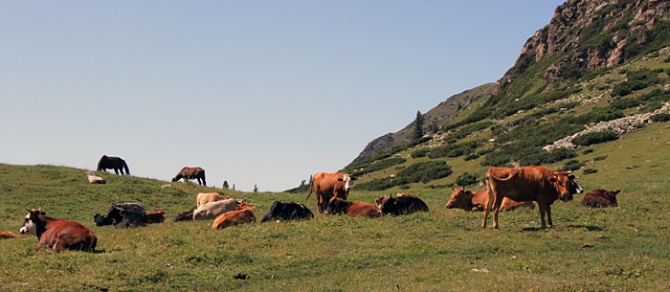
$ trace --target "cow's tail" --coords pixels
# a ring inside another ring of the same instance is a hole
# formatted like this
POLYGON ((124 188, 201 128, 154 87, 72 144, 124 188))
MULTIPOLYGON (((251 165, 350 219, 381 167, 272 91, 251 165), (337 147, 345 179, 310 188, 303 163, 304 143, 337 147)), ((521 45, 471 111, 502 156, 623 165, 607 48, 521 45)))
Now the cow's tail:
POLYGON ((130 175, 128 166, 126 162, 124 160, 123 162, 123 166, 125 170, 126 174, 126 175, 130 175))
POLYGON ((311 195, 313 190, 313 182, 314 178, 312 177, 308 186, 309 190, 308 195, 305 200, 304 202, 308 202, 307 201, 311 195))

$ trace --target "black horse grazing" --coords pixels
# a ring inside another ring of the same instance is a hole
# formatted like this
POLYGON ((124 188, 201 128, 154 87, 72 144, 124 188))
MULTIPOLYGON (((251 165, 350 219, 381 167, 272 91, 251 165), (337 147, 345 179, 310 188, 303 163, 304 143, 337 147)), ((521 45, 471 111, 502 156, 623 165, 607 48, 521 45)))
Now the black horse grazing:
POLYGON ((175 182, 183 178, 185 179, 183 180, 193 179, 197 179, 199 185, 206 185, 205 176, 205 171, 203 168, 199 167, 185 167, 170 181, 175 182))
POLYGON ((119 175, 119 170, 123 176, 125 168, 125 175, 130 175, 128 167, 125 161, 119 157, 116 157, 103 155, 99 161, 97 167, 97 171, 103 171, 107 169, 114 169, 115 173, 119 175))

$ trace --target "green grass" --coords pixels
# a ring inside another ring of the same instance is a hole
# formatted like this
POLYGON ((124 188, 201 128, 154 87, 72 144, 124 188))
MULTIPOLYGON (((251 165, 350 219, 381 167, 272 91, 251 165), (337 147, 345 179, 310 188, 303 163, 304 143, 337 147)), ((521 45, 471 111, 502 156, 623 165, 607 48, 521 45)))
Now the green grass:
MULTIPOLYGON (((204 190, 221 191, 191 184, 173 183, 173 188, 160 188, 168 182, 102 173, 109 182, 105 185, 88 185, 83 170, 52 166, 26 166, 0 165, 0 230, 18 231, 27 208, 41 207, 51 216, 79 221, 90 227, 99 238, 96 253, 33 251, 38 239, 33 235, 0 241, 0 291, 38 290, 65 291, 141 291, 164 290, 189 291, 562 291, 657 291, 670 289, 667 276, 670 272, 670 228, 665 210, 670 208, 670 186, 665 169, 670 165, 668 123, 654 123, 617 141, 592 146, 593 151, 578 158, 588 160, 606 155, 606 159, 592 162, 598 173, 583 176, 580 181, 586 190, 597 188, 620 189, 619 208, 591 209, 580 206, 581 194, 569 203, 556 202, 552 209, 555 228, 540 229, 538 210, 522 209, 500 215, 500 230, 479 228, 483 214, 444 209, 449 190, 409 189, 424 199, 432 212, 407 216, 372 219, 317 215, 312 221, 244 225, 220 230, 211 229, 211 221, 171 222, 130 229, 94 226, 92 218, 95 213, 104 213, 112 202, 127 200, 141 201, 147 209, 164 208, 170 218, 195 206, 195 194, 204 190), (633 164, 641 167, 629 170, 625 167, 633 164)), ((254 214, 260 219, 275 199, 302 202, 307 194, 267 193, 252 194, 227 191, 229 196, 249 198, 258 204, 254 214)), ((350 199, 372 202, 382 192, 362 192, 353 190, 350 199)), ((306 205, 315 211, 315 202, 311 199, 306 205)))

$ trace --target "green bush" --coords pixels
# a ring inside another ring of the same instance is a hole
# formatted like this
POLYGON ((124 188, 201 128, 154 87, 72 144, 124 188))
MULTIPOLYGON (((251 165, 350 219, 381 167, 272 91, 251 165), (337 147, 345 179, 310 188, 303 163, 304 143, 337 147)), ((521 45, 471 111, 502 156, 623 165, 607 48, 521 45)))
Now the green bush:
POLYGON ((586 164, 584 162, 580 162, 577 160, 568 160, 561 168, 561 170, 566 171, 574 171, 579 169, 586 164))
POLYGON ((455 181, 456 185, 464 187, 467 186, 474 185, 478 183, 480 179, 479 178, 476 174, 472 174, 468 172, 464 172, 464 173, 457 177, 455 181))
POLYGON ((617 134, 611 131, 604 131, 598 132, 588 133, 575 138, 572 141, 572 143, 577 145, 586 146, 615 140, 619 139, 617 134))
POLYGON ((385 169, 406 162, 405 158, 401 158, 395 157, 397 158, 390 158, 382 160, 375 161, 375 163, 372 163, 361 169, 355 170, 349 173, 355 177, 360 176, 364 174, 373 172, 385 169))
POLYGON ((422 162, 414 164, 400 171, 397 175, 399 180, 406 179, 410 182, 414 183, 421 182, 426 183, 432 180, 439 179, 446 177, 452 174, 453 171, 449 165, 447 165, 445 161, 429 161, 427 162, 422 162))
POLYGON ((593 152, 595 150, 593 149, 587 149, 583 151, 582 154, 588 154, 593 152))
POLYGON ((474 154, 470 154, 464 157, 464 161, 468 161, 477 159, 481 156, 480 155, 474 154))
POLYGON ((655 122, 665 122, 669 120, 670 120, 670 114, 663 113, 659 113, 659 114, 654 115, 650 117, 650 121, 651 120, 655 122))
POLYGON ((412 158, 416 158, 425 157, 426 155, 430 150, 427 148, 424 148, 413 151, 411 154, 410 154, 412 158))
POLYGON ((603 156, 596 157, 595 156, 594 161, 602 161, 606 159, 607 157, 607 155, 603 156))
POLYGON ((584 175, 596 173, 597 171, 597 169, 593 169, 589 168, 588 169, 584 169, 583 173, 584 175))

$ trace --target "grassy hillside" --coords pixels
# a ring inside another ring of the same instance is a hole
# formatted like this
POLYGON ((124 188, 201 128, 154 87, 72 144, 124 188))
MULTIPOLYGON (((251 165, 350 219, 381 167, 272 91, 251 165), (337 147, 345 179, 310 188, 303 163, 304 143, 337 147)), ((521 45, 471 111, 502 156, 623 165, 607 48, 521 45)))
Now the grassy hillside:
MULTIPOLYGON (((168 222, 130 229, 94 226, 93 214, 105 211, 112 202, 128 200, 141 201, 148 209, 161 207, 171 216, 195 206, 195 193, 210 189, 191 184, 173 183, 173 188, 161 188, 166 182, 140 178, 102 174, 109 182, 105 185, 88 185, 83 170, 52 166, 24 166, 0 165, 0 229, 16 232, 26 214, 25 207, 41 207, 52 216, 79 221, 92 229, 99 239, 96 253, 33 251, 38 239, 32 236, 0 240, 0 291, 58 290, 77 291, 150 291, 154 290, 205 291, 489 291, 595 291, 668 290, 667 275, 670 271, 670 256, 667 251, 670 234, 664 210, 670 207, 670 183, 664 170, 668 164, 668 123, 655 123, 614 142, 596 146, 584 158, 607 156, 591 165, 599 171, 581 178, 584 189, 603 188, 621 189, 619 208, 589 209, 579 205, 580 195, 572 202, 555 204, 553 208, 555 228, 540 230, 537 210, 523 209, 500 216, 501 230, 480 229, 482 214, 443 208, 450 192, 439 189, 415 189, 407 190, 425 199, 432 212, 408 216, 371 219, 318 215, 312 221, 254 224, 219 230, 211 230, 211 220, 194 222, 168 222), (631 164, 639 167, 626 170, 631 164)), ((307 194, 226 192, 230 196, 250 198, 258 205, 255 214, 259 218, 268 210, 272 200, 302 201, 307 194)), ((383 193, 352 191, 351 199, 370 202, 383 193)), ((307 206, 315 211, 315 202, 310 200, 307 206)), ((456 175, 462 169, 454 167, 456 175)))

